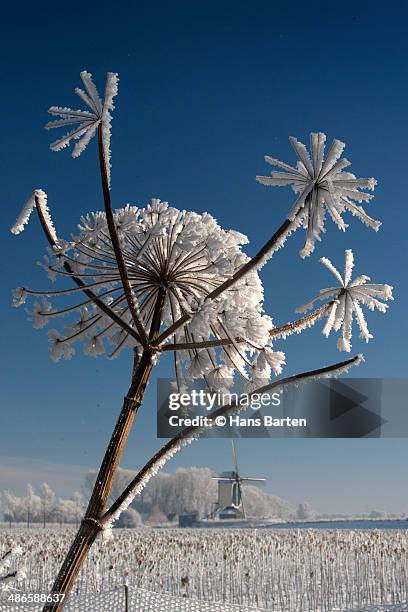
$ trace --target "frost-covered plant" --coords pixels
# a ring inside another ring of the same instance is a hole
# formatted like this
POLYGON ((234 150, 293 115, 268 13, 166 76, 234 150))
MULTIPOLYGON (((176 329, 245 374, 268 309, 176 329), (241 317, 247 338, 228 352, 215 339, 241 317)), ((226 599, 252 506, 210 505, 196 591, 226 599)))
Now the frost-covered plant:
POLYGON ((393 300, 392 293, 393 287, 386 284, 366 284, 371 278, 365 275, 360 275, 352 281, 352 271, 354 264, 354 259, 352 250, 345 250, 345 265, 343 278, 328 258, 323 257, 320 261, 329 269, 339 282, 341 286, 322 289, 318 295, 308 302, 297 308, 297 312, 304 312, 313 307, 317 300, 332 299, 327 315, 327 320, 322 333, 327 337, 332 330, 342 330, 337 345, 339 350, 351 352, 352 323, 354 314, 360 333, 360 337, 367 342, 373 337, 368 328, 360 303, 372 310, 376 309, 385 314, 389 306, 380 300, 393 300))
MULTIPOLYGON (((145 209, 127 205, 113 213, 120 247, 125 256, 125 265, 140 321, 147 335, 152 326, 157 301, 161 300, 161 325, 171 326, 183 316, 189 317, 175 335, 175 344, 163 344, 163 350, 174 350, 176 355, 176 373, 178 384, 182 385, 183 372, 191 379, 206 377, 212 387, 231 381, 235 370, 247 379, 258 376, 261 367, 264 380, 273 371, 280 374, 285 354, 272 351, 272 319, 262 311, 263 289, 258 274, 254 271, 241 278, 218 299, 204 303, 206 296, 222 281, 229 278, 249 260, 240 247, 247 242, 246 236, 234 231, 223 231, 211 215, 177 210, 155 198, 145 209), (220 357, 215 353, 220 342, 220 357)), ((64 315, 72 320, 63 330, 51 329, 49 333, 50 351, 53 360, 70 359, 74 353, 74 342, 81 341, 86 354, 96 356, 104 353, 109 346, 108 358, 114 357, 128 345, 142 351, 143 343, 133 323, 110 238, 105 213, 97 212, 82 217, 77 235, 59 249, 51 250, 45 266, 51 278, 68 275, 64 265, 68 264, 77 278, 87 283, 118 317, 114 320, 101 310, 91 298, 60 308, 54 307, 49 300, 83 293, 82 285, 72 289, 33 291, 27 288, 18 288, 15 293, 15 305, 23 304, 27 295, 42 296, 35 303, 31 313, 35 328, 40 328, 64 315), (118 321, 126 324, 125 329, 118 321)))
POLYGON ((113 98, 117 95, 118 87, 118 74, 108 72, 105 87, 105 95, 102 103, 92 79, 92 75, 86 71, 82 71, 80 75, 85 89, 75 88, 75 92, 82 100, 89 110, 74 110, 65 107, 53 106, 49 108, 49 113, 60 118, 45 125, 46 129, 51 129, 75 125, 75 127, 65 135, 50 145, 51 150, 58 151, 68 146, 73 138, 78 140, 72 152, 73 157, 79 157, 96 133, 98 128, 101 128, 99 133, 104 154, 104 158, 107 168, 108 179, 110 182, 110 150, 111 116, 110 111, 114 109, 113 98))
POLYGON ((24 565, 19 562, 23 552, 21 545, 15 545, 8 549, 0 558, 0 592, 15 589, 17 584, 25 579, 26 573, 24 565))
POLYGON ((346 144, 336 139, 334 139, 325 159, 324 154, 326 135, 322 133, 311 133, 310 138, 310 155, 303 143, 291 136, 289 140, 299 158, 298 165, 294 167, 269 156, 265 156, 265 161, 273 166, 281 168, 284 172, 273 171, 270 177, 257 176, 257 181, 268 186, 282 186, 291 185, 294 192, 299 195, 288 214, 288 219, 303 225, 307 231, 306 242, 299 254, 303 257, 309 256, 314 250, 316 240, 321 240, 320 235, 324 228, 325 215, 327 211, 340 230, 345 231, 348 226, 343 220, 342 215, 346 210, 350 212, 368 226, 378 232, 381 223, 367 215, 363 208, 355 203, 369 202, 374 196, 359 190, 364 189, 374 190, 376 183, 375 178, 367 178, 359 179, 353 174, 343 170, 351 164, 348 160, 341 157, 346 144))
MULTIPOLYGON (((260 609, 272 612, 310 612, 334 610, 406 611, 408 592, 407 573, 408 569, 407 536, 405 529, 376 530, 324 529, 177 529, 115 529, 112 544, 106 547, 102 539, 97 540, 82 570, 78 597, 72 597, 71 605, 82 611, 119 610, 115 594, 125 578, 130 590, 137 589, 139 597, 144 589, 157 594, 157 610, 187 610, 190 600, 203 600, 203 609, 208 609, 208 601, 228 603, 227 609, 260 609), (181 600, 167 599, 168 594, 185 598, 181 600), (87 597, 96 595, 92 605, 87 597), (109 592, 113 597, 109 609, 109 592), (186 576, 189 582, 180 579, 186 576)), ((19 543, 24 549, 24 564, 28 577, 17 585, 20 592, 45 592, 58 569, 61 555, 67 548, 75 530, 68 528, 37 529, 29 534, 24 529, 14 528, 12 545, 8 530, 0 529, 0 555, 19 543)), ((149 597, 149 604, 137 606, 149 612, 156 609, 149 597)), ((1 609, 9 610, 6 602, 1 609)))
MULTIPOLYGON (((13 234, 21 232, 35 208, 49 245, 48 254, 42 263, 51 280, 64 279, 74 283, 61 289, 47 288, 41 291, 20 287, 14 291, 14 306, 24 304, 29 295, 37 298, 30 314, 37 329, 63 316, 69 318, 65 328, 51 329, 49 335, 51 357, 55 360, 72 358, 75 343, 81 341, 85 354, 95 357, 105 352, 111 359, 127 346, 133 348, 134 360, 130 387, 100 468, 85 515, 53 587, 53 592, 69 592, 89 550, 100 531, 105 531, 171 456, 202 433, 199 427, 187 427, 152 457, 108 509, 108 499, 126 442, 152 370, 162 353, 173 352, 176 382, 181 391, 187 380, 201 379, 212 390, 223 389, 237 376, 244 379, 249 394, 275 390, 315 378, 336 375, 361 362, 361 354, 342 362, 272 381, 272 374, 280 374, 285 363, 285 353, 274 349, 273 343, 306 329, 324 316, 328 316, 327 329, 344 291, 355 298, 347 274, 341 288, 333 293, 335 299, 296 321, 275 327, 263 307, 263 289, 259 274, 261 268, 301 225, 307 227, 306 244, 301 254, 309 256, 322 230, 326 209, 342 230, 347 228, 340 215, 347 209, 377 230, 380 224, 372 220, 353 202, 371 199, 359 189, 374 189, 375 179, 356 179, 353 174, 342 172, 349 162, 340 158, 344 145, 336 139, 324 160, 324 134, 311 134, 311 156, 297 139, 290 139, 301 160, 296 169, 271 158, 266 159, 286 171, 257 179, 269 185, 290 184, 299 196, 284 222, 251 259, 241 248, 249 241, 242 233, 222 229, 210 214, 181 211, 158 199, 138 208, 129 204, 113 211, 110 184, 110 147, 111 113, 118 88, 118 76, 112 73, 107 76, 104 100, 100 98, 90 74, 81 72, 85 90, 75 89, 88 110, 75 110, 53 106, 48 111, 59 119, 47 124, 47 128, 77 126, 50 146, 58 151, 77 139, 72 156, 79 157, 93 136, 97 134, 104 210, 84 215, 70 240, 61 240, 52 222, 45 191, 34 189, 12 229, 13 234), (72 304, 69 298, 82 296, 72 304), (61 306, 54 305, 57 299, 63 300, 61 306)), ((219 407, 212 413, 213 417, 239 411, 243 408, 239 401, 219 407)), ((60 610, 63 604, 55 604, 45 609, 60 610)))

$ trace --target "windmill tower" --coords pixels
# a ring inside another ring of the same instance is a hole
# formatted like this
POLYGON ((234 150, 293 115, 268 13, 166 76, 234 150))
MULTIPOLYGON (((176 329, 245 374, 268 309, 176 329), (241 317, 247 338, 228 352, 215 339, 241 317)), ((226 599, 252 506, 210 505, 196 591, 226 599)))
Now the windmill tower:
POLYGON ((246 518, 243 494, 243 489, 242 484, 246 482, 263 483, 267 480, 265 478, 245 477, 240 477, 235 446, 234 441, 231 439, 234 465, 234 471, 223 471, 220 475, 212 478, 218 481, 218 499, 216 503, 216 507, 211 516, 219 513, 219 519, 237 519, 246 518))

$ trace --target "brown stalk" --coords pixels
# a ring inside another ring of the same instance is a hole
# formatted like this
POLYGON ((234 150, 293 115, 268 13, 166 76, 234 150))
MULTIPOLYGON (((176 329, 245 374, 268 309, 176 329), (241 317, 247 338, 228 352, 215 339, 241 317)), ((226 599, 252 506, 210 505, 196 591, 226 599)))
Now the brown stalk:
MULTIPOLYGON (((52 594, 63 593, 68 594, 71 590, 79 572, 96 537, 103 527, 100 519, 105 508, 112 486, 134 419, 141 404, 143 397, 153 366, 153 356, 156 350, 149 346, 144 348, 140 361, 135 350, 134 364, 131 382, 128 392, 124 399, 123 406, 101 464, 85 515, 51 590, 52 594)), ((153 340, 160 329, 161 317, 165 296, 165 290, 159 290, 156 301, 149 337, 153 340)), ((43 612, 59 612, 63 609, 64 601, 44 605, 43 612)))
POLYGON ((279 327, 276 327, 270 330, 270 336, 273 338, 279 338, 283 336, 289 335, 295 332, 300 327, 305 324, 312 325, 327 312, 334 302, 332 301, 325 304, 310 314, 303 317, 295 321, 279 327))
POLYGON ((141 340, 142 346, 147 346, 147 336, 145 330, 135 306, 131 287, 127 272, 127 270, 115 225, 111 203, 110 192, 102 140, 102 124, 98 129, 98 141, 100 168, 103 192, 105 211, 109 233, 124 291, 132 317, 141 340))
MULTIPOLYGON (((169 344, 162 346, 160 350, 164 352, 182 350, 209 348, 221 346, 226 346, 230 345, 234 342, 229 339, 221 338, 223 339, 214 340, 191 342, 179 343, 175 343, 169 344)), ((245 340, 242 338, 236 338, 235 342, 241 343, 245 343, 245 340)))
MULTIPOLYGON (((138 330, 144 332, 143 341, 144 349, 139 362, 136 349, 131 382, 128 392, 124 399, 123 406, 101 464, 85 515, 51 590, 52 594, 69 594, 92 545, 102 528, 100 518, 104 510, 112 488, 113 481, 118 469, 134 419, 141 404, 148 381, 153 367, 153 356, 158 351, 147 343, 153 341, 159 333, 166 294, 166 289, 160 288, 157 294, 148 339, 136 312, 135 325, 139 325, 138 330)), ((128 303, 130 310, 134 306, 133 299, 120 245, 116 231, 111 206, 106 170, 104 162, 100 136, 100 148, 101 170, 104 193, 106 216, 110 221, 112 230, 111 237, 119 270, 125 273, 122 279, 126 295, 125 281, 130 292, 128 303)), ((64 606, 64 601, 44 605, 44 612, 60 612, 64 606)), ((47 238, 54 243, 41 212, 37 206, 42 225, 46 231, 47 238)), ((83 285, 83 281, 76 279, 77 284, 83 285)))

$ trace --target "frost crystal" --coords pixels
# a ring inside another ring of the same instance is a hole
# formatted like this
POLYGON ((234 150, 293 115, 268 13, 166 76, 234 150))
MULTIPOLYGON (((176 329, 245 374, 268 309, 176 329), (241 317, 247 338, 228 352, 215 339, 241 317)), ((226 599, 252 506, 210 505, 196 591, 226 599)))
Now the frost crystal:
MULTIPOLYGON (((184 377, 195 379, 205 377, 216 389, 229 384, 236 371, 248 381, 259 376, 256 356, 260 350, 265 363, 263 379, 281 372, 285 355, 271 348, 272 320, 262 311, 263 287, 257 272, 247 274, 215 300, 207 302, 205 298, 218 285, 232 276, 249 258, 240 247, 248 241, 240 232, 223 230, 211 215, 180 211, 155 198, 146 208, 128 205, 114 212, 114 218, 121 247, 126 256, 126 267, 136 306, 144 328, 148 331, 152 323, 155 303, 160 292, 165 291, 161 328, 169 326, 183 316, 188 315, 184 325, 171 337, 176 353, 176 370, 178 385, 182 387, 184 377)), ((48 273, 66 278, 70 276, 62 265, 67 262, 76 278, 80 279, 129 327, 127 331, 103 312, 89 299, 60 309, 54 308, 48 300, 36 302, 32 314, 35 328, 41 328, 51 319, 65 315, 70 318, 66 333, 51 331, 50 349, 53 360, 72 357, 72 343, 82 341, 85 354, 95 357, 106 352, 109 344, 108 358, 116 357, 125 346, 133 347, 138 343, 130 332, 135 330, 135 324, 130 315, 108 231, 105 213, 97 212, 83 216, 78 227, 79 232, 70 243, 60 242, 61 248, 49 250, 50 258, 42 265, 48 273)), ((16 291, 15 304, 24 303, 27 294, 42 295, 50 299, 82 293, 82 287, 40 292, 27 289, 16 291)))
POLYGON ((59 151, 68 146, 73 139, 78 140, 72 152, 73 157, 79 157, 95 134, 100 125, 102 129, 102 147, 107 170, 108 179, 110 183, 110 156, 111 116, 110 111, 114 109, 113 100, 118 91, 118 76, 114 73, 107 73, 105 92, 105 99, 102 103, 92 79, 92 75, 84 70, 80 74, 85 90, 76 87, 75 91, 90 110, 75 110, 65 107, 53 106, 49 108, 49 113, 61 118, 55 121, 48 122, 45 126, 46 129, 51 129, 69 126, 76 126, 61 138, 49 145, 52 151, 59 151))
POLYGON ((20 287, 13 290, 13 302, 12 302, 14 307, 18 307, 22 305, 26 302, 27 296, 27 292, 25 288, 20 287))
POLYGON ((354 258, 351 250, 345 250, 345 264, 343 278, 328 258, 324 257, 320 260, 332 273, 340 283, 340 287, 333 287, 321 290, 319 295, 298 308, 296 312, 303 312, 313 307, 316 300, 325 300, 330 298, 333 300, 327 312, 327 320, 322 333, 327 337, 332 330, 338 331, 341 327, 342 332, 337 345, 340 351, 351 352, 352 323, 354 315, 360 331, 360 337, 367 342, 373 337, 370 333, 360 303, 372 310, 376 309, 385 313, 389 306, 380 300, 393 300, 392 293, 393 287, 386 284, 366 284, 371 279, 364 274, 351 280, 354 258))
POLYGON ((45 327, 48 323, 47 312, 52 311, 52 306, 50 302, 43 298, 39 301, 35 301, 33 311, 28 313, 33 319, 33 327, 36 329, 40 329, 45 327))
POLYGON ((295 168, 270 156, 265 156, 266 162, 283 170, 282 172, 273 171, 270 177, 262 176, 257 176, 256 180, 263 185, 272 186, 282 186, 291 185, 294 192, 299 195, 288 214, 288 219, 292 221, 296 219, 303 224, 307 232, 305 245, 300 252, 302 257, 310 256, 314 249, 315 241, 320 239, 320 235, 324 230, 325 215, 327 211, 340 230, 344 231, 347 227, 341 215, 347 210, 357 217, 364 223, 377 231, 382 223, 368 216, 362 207, 358 203, 371 201, 373 196, 359 190, 364 189, 373 190, 376 184, 375 179, 369 178, 357 179, 354 174, 342 171, 351 163, 346 159, 341 157, 345 144, 338 140, 334 139, 325 159, 324 152, 326 137, 324 133, 311 133, 310 138, 310 155, 304 144, 293 137, 289 139, 300 160, 295 168))
POLYGON ((63 356, 65 360, 66 359, 70 359, 75 352, 74 348, 62 338, 57 330, 51 329, 48 333, 49 340, 50 346, 50 351, 51 357, 55 362, 59 361, 63 356))
POLYGON ((42 189, 36 189, 27 200, 22 209, 14 225, 12 226, 11 231, 14 234, 19 234, 24 230, 24 226, 28 223, 29 219, 34 208, 37 207, 44 223, 51 237, 57 242, 57 236, 55 230, 47 203, 47 195, 42 189))

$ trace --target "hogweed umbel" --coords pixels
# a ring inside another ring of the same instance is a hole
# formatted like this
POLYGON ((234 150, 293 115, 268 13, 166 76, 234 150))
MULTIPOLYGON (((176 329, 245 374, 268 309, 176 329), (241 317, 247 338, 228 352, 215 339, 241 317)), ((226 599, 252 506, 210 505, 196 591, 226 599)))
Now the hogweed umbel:
POLYGON ((369 202, 374 196, 361 190, 374 190, 376 183, 374 178, 358 178, 353 174, 343 170, 351 164, 347 159, 341 157, 346 144, 335 138, 325 158, 324 154, 326 135, 320 132, 310 134, 310 155, 304 144, 291 136, 289 140, 299 158, 296 168, 269 156, 265 156, 265 161, 273 166, 281 168, 282 172, 273 171, 269 177, 257 175, 256 180, 265 186, 283 186, 290 185, 295 193, 299 194, 288 214, 288 219, 304 226, 307 231, 305 244, 300 253, 302 257, 309 256, 314 250, 316 240, 321 240, 320 236, 324 229, 326 211, 340 230, 345 231, 348 226, 341 216, 347 210, 368 226, 377 231, 381 224, 378 220, 371 219, 359 204, 364 201, 369 202))
POLYGON ((384 301, 393 300, 392 292, 393 287, 387 284, 369 284, 370 277, 361 274, 352 281, 352 271, 354 264, 353 252, 349 249, 345 251, 344 276, 342 276, 328 258, 323 257, 320 261, 329 269, 339 282, 341 286, 322 289, 316 297, 296 309, 300 313, 312 308, 317 300, 332 299, 327 312, 327 320, 322 333, 327 337, 332 330, 337 331, 341 329, 342 331, 337 344, 339 350, 351 352, 352 323, 354 315, 360 331, 360 337, 367 342, 374 336, 369 332, 361 304, 372 310, 378 310, 385 313, 389 307, 384 301))

